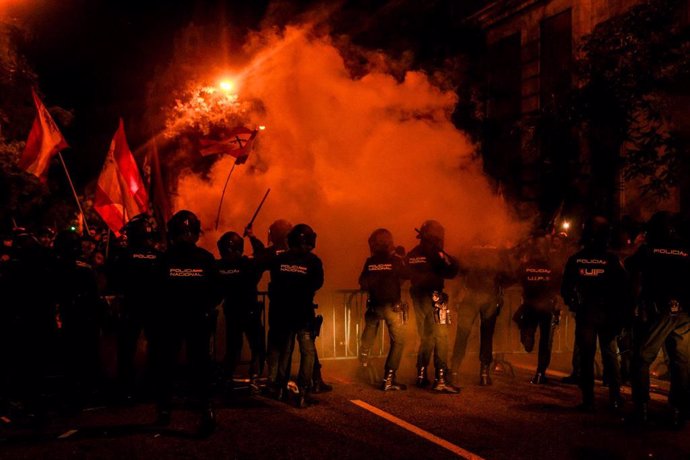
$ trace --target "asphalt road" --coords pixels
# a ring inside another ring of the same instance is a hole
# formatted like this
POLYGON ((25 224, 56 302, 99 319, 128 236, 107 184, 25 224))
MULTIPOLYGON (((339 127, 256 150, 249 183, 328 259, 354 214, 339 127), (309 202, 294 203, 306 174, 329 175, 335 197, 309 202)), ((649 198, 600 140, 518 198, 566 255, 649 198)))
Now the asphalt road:
MULTIPOLYGON (((172 426, 162 429, 150 425, 154 415, 152 404, 142 404, 126 407, 99 407, 71 416, 56 416, 38 432, 0 424, 0 459, 68 458, 137 458, 322 459, 443 459, 447 458, 526 459, 690 459, 690 427, 676 432, 665 423, 666 405, 657 397, 650 406, 656 418, 650 426, 642 428, 624 420, 633 407, 630 403, 620 415, 606 408, 606 389, 598 387, 599 409, 595 414, 581 414, 572 409, 578 402, 577 388, 556 382, 541 386, 528 384, 535 356, 516 355, 510 358, 514 365, 515 375, 506 372, 495 376, 493 387, 478 387, 474 371, 476 355, 469 355, 462 377, 462 392, 458 395, 441 395, 412 387, 403 392, 384 393, 357 378, 356 361, 325 361, 325 376, 334 384, 334 392, 318 395, 319 404, 307 409, 300 409, 260 396, 250 396, 239 392, 231 402, 219 402, 218 417, 219 427, 211 437, 200 439, 195 434, 197 418, 193 412, 182 409, 174 413, 172 426)), ((413 381, 413 358, 407 355, 401 380, 413 381)))

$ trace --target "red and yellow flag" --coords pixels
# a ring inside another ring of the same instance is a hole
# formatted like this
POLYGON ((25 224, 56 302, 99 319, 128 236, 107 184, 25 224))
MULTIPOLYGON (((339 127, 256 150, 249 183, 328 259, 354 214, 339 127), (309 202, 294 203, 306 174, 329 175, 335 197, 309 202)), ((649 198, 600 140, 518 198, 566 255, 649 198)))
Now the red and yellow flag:
POLYGON ((68 146, 68 145, 51 116, 33 89, 32 92, 37 114, 28 137, 24 151, 18 163, 19 167, 38 177, 43 181, 46 180, 48 168, 52 157, 68 146))
POLYGON ((122 228, 131 218, 148 210, 148 195, 140 174, 135 160, 128 146, 125 134, 123 122, 120 118, 119 126, 112 140, 108 154, 98 180, 94 201, 94 208, 100 215, 111 230, 118 236, 122 228))

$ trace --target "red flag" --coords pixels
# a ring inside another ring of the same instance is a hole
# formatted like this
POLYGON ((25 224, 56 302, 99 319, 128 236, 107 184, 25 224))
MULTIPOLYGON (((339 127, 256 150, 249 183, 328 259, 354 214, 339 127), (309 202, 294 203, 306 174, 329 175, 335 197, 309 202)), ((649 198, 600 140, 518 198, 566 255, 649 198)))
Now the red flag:
POLYGON ((202 156, 206 156, 220 154, 228 154, 236 158, 236 164, 243 164, 247 159, 252 147, 254 141, 258 133, 258 130, 252 130, 243 126, 240 126, 229 130, 225 129, 214 132, 200 140, 200 152, 202 156))
POLYGON ((55 155, 68 146, 68 145, 51 116, 32 88, 32 93, 37 113, 27 140, 24 151, 18 163, 19 167, 38 177, 44 182, 46 179, 50 159, 55 155))
POLYGON ((101 216, 111 230, 118 236, 121 228, 133 217, 148 210, 148 196, 134 158, 129 148, 126 140, 123 122, 120 118, 119 126, 114 136, 104 165, 98 180, 94 202, 94 208, 101 216))

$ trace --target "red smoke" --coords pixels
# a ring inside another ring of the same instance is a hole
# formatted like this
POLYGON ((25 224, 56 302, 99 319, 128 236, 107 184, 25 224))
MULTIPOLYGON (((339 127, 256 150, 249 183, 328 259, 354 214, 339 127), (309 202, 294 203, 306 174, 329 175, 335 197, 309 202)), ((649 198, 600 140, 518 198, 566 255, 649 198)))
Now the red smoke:
POLYGON ((518 238, 519 225, 513 221, 503 200, 492 192, 473 153, 474 147, 463 133, 455 128, 450 119, 456 100, 456 93, 435 87, 425 73, 408 72, 401 83, 383 71, 372 70, 361 78, 352 78, 339 51, 327 36, 313 37, 306 28, 287 28, 282 34, 256 36, 250 51, 253 58, 238 82, 241 97, 261 100, 265 112, 251 120, 252 124, 265 126, 246 165, 237 167, 229 184, 219 232, 212 230, 222 187, 234 158, 222 158, 213 167, 208 180, 190 173, 180 176, 175 209, 191 209, 198 214, 205 229, 202 244, 211 250, 221 233, 232 229, 241 232, 267 188, 273 189, 255 225, 255 233, 264 239, 269 224, 279 218, 311 224, 318 235, 316 252, 324 261, 328 286, 335 288, 354 288, 363 262, 368 253, 367 238, 375 228, 386 227, 392 231, 397 243, 411 249, 416 243, 414 228, 427 219, 436 219, 446 227, 446 246, 451 253, 470 242, 497 243, 518 238))

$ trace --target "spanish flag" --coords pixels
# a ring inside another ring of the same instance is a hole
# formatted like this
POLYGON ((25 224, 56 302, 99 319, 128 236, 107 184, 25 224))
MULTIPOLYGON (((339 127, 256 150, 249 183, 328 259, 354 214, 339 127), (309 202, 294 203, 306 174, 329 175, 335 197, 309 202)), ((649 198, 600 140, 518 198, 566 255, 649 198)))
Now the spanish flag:
POLYGON ((28 137, 24 151, 18 163, 19 167, 36 176, 45 181, 47 177, 47 173, 50 161, 52 157, 68 146, 68 145, 51 116, 33 89, 32 92, 37 114, 28 137))
POLYGON ((94 202, 94 208, 100 215, 111 230, 118 236, 122 228, 131 218, 148 210, 148 195, 135 160, 129 148, 125 135, 123 120, 120 119, 118 128, 111 143, 105 162, 98 179, 94 202))

